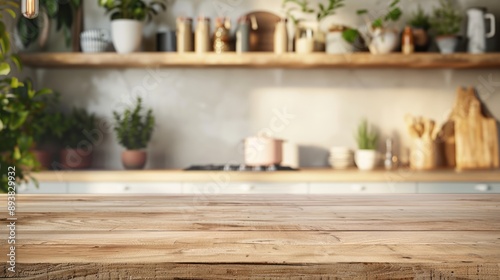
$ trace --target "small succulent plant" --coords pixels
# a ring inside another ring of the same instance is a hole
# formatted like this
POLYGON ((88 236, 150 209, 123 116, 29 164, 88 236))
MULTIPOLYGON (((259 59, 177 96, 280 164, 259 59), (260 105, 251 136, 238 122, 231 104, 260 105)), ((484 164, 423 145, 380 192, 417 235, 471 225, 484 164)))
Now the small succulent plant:
POLYGON ((358 146, 359 150, 374 150, 377 148, 378 142, 378 135, 376 131, 369 127, 368 121, 365 118, 360 124, 357 131, 356 135, 356 139, 358 146))

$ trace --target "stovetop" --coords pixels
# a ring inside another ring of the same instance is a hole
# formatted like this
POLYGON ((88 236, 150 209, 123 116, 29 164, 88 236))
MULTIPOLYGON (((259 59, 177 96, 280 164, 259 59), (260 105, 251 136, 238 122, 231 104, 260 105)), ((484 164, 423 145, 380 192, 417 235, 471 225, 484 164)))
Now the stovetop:
POLYGON ((286 166, 277 165, 267 166, 261 166, 253 167, 242 164, 238 165, 238 164, 214 165, 213 164, 209 165, 194 165, 189 167, 183 170, 190 171, 239 171, 262 172, 286 171, 297 171, 300 169, 296 169, 286 166))

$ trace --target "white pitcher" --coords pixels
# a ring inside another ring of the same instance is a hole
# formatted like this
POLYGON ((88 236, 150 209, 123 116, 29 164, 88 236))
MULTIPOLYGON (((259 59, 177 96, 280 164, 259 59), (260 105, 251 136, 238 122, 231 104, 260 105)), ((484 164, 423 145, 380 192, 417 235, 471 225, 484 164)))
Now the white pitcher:
POLYGON ((495 19, 494 15, 490 13, 486 13, 483 9, 479 8, 472 8, 467 11, 468 19, 468 28, 467 32, 468 40, 468 53, 479 54, 486 52, 486 38, 491 38, 495 35, 496 31, 495 25, 496 27, 495 19), (490 20, 490 32, 486 34, 486 20, 490 20))

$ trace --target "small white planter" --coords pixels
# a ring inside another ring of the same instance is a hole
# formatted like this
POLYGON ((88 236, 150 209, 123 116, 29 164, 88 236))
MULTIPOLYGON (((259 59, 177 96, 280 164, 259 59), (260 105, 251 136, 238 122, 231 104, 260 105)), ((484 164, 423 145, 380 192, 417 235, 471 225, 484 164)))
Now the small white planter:
POLYGON ((341 54, 352 53, 354 50, 354 46, 348 42, 344 40, 343 36, 341 31, 332 31, 334 32, 329 32, 326 36, 326 52, 329 54, 341 54))
POLYGON ((377 151, 375 150, 357 150, 355 153, 355 162, 358 169, 365 171, 372 170, 376 168, 379 162, 379 156, 377 151))
POLYGON ((143 22, 135 20, 125 19, 119 19, 111 21, 112 37, 113 44, 117 52, 123 54, 140 51, 141 49, 143 30, 143 22))
POLYGON ((436 38, 436 42, 441 53, 444 54, 450 54, 454 53, 458 44, 458 38, 455 36, 441 36, 436 38))
POLYGON ((372 54, 387 54, 393 52, 398 46, 400 42, 399 33, 395 30, 376 29, 372 35, 371 41, 369 45, 369 49, 372 54))

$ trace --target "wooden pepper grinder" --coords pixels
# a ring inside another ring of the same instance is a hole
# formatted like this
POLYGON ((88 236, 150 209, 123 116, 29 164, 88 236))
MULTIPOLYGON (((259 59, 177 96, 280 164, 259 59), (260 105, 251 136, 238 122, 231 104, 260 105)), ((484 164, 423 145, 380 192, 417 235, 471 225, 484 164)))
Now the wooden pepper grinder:
POLYGON ((410 54, 414 53, 415 46, 414 45, 414 38, 412 29, 408 26, 406 26, 403 33, 402 40, 402 52, 405 54, 410 54))

